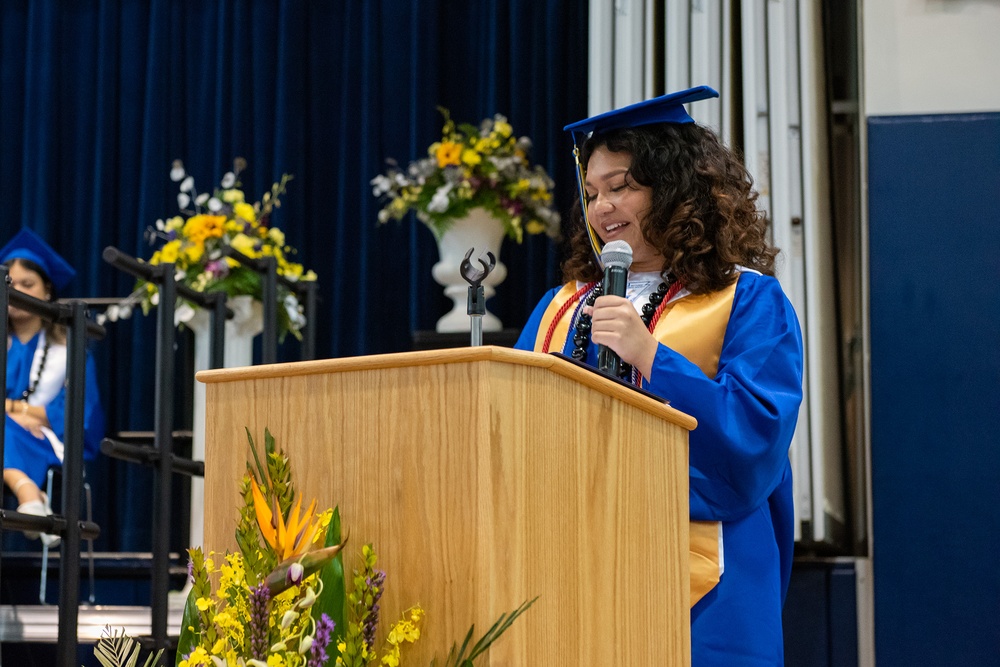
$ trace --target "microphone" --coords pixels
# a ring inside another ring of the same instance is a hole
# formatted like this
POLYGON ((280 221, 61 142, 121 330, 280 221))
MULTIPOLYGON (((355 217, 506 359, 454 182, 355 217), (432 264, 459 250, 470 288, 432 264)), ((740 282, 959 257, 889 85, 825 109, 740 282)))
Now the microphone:
MULTIPOLYGON (((614 240, 605 245, 601 253, 601 260, 605 267, 605 273, 603 283, 603 294, 625 297, 628 271, 633 259, 633 251, 629 244, 622 240, 614 240)), ((617 378, 622 364, 620 358, 612 349, 600 344, 598 352, 598 370, 611 376, 617 378)))

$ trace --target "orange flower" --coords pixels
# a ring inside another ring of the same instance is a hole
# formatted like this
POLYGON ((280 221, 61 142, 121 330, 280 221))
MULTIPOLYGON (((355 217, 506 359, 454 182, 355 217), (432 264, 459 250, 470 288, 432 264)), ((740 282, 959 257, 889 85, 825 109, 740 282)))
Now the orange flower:
POLYGON ((458 165, 461 163, 462 145, 451 141, 444 141, 438 147, 436 153, 436 157, 439 169, 451 165, 458 165))
POLYGON ((318 526, 315 515, 316 500, 312 501, 305 513, 301 514, 301 496, 297 501, 288 518, 287 524, 279 509, 269 507, 253 475, 250 478, 258 527, 268 544, 272 547, 279 562, 304 554, 309 549, 318 526))

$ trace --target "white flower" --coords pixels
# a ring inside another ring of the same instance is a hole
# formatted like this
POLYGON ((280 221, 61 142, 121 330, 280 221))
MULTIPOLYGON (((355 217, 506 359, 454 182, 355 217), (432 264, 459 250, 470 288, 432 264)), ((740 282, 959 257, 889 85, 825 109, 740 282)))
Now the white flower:
POLYGON ((182 302, 176 309, 174 314, 175 326, 191 321, 195 315, 195 311, 193 307, 186 302, 182 302))
POLYGON ((209 193, 202 193, 196 197, 195 201, 196 205, 200 206, 204 206, 207 201, 211 198, 209 193))
POLYGON ((284 630, 288 629, 292 624, 298 617, 300 613, 290 610, 283 615, 280 625, 281 629, 284 630))
POLYGON ((286 577, 288 582, 297 585, 301 583, 304 573, 304 567, 299 563, 297 562, 290 565, 286 577))
POLYGON ((118 305, 113 304, 108 307, 106 311, 106 315, 108 320, 112 322, 116 322, 119 317, 119 309, 118 305))
POLYGON ((194 180, 192 176, 187 176, 182 182, 180 186, 180 192, 188 192, 194 189, 194 180))
POLYGON ((157 230, 162 231, 166 230, 165 229, 165 224, 163 220, 161 219, 157 219, 155 225, 157 230))
POLYGON ((298 654, 303 655, 309 651, 312 646, 313 642, 313 637, 309 636, 304 636, 299 643, 298 654))
POLYGON ((370 183, 373 187, 373 195, 378 197, 390 191, 392 186, 392 181, 387 176, 379 175, 372 179, 370 183))
POLYGON ((96 315, 95 320, 98 325, 103 326, 105 322, 107 319, 106 315, 104 313, 100 313, 96 315))
POLYGON ((152 306, 157 306, 159 302, 159 292, 155 292, 157 293, 152 294, 150 298, 150 302, 152 306))
POLYGON ((389 220, 391 216, 390 216, 389 212, 383 209, 378 212, 378 221, 381 223, 385 223, 389 220))
POLYGON ((221 188, 226 189, 232 188, 236 182, 236 175, 232 172, 227 172, 223 177, 221 181, 221 188))
POLYGON ((180 160, 173 160, 172 167, 170 173, 170 179, 174 182, 179 182, 185 177, 186 173, 183 164, 180 160))
POLYGON ((448 208, 450 203, 449 194, 454 187, 452 183, 447 183, 436 190, 431 200, 427 206, 427 211, 435 213, 444 213, 448 208))
POLYGON ((290 326, 293 330, 300 330, 306 323, 306 319, 303 314, 302 308, 299 304, 297 297, 293 294, 287 294, 284 300, 284 305, 288 315, 290 326))
POLYGON ((302 609, 306 609, 312 606, 315 602, 317 598, 315 591, 312 587, 308 587, 304 598, 297 603, 297 606, 302 609))
POLYGON ((213 212, 217 212, 221 210, 223 206, 223 204, 217 197, 213 197, 208 200, 208 206, 209 210, 213 212))
POLYGON ((215 667, 226 667, 226 663, 220 657, 216 656, 210 656, 212 660, 215 667))
POLYGON ((177 195, 177 199, 179 208, 183 209, 187 207, 190 203, 191 199, 189 195, 183 192, 182 192, 177 195))
POLYGON ((119 319, 130 319, 133 309, 131 305, 123 304, 119 306, 119 319))

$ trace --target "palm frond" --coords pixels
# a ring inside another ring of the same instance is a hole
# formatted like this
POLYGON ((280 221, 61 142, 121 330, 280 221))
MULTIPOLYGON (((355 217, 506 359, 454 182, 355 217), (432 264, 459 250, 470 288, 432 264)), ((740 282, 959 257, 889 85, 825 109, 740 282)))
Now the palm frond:
MULTIPOLYGON (((124 628, 119 635, 117 630, 112 631, 110 626, 105 626, 100 639, 94 649, 94 654, 103 667, 135 667, 140 655, 140 647, 136 641, 124 634, 124 628)), ((154 654, 149 655, 143 666, 149 667, 157 662, 164 651, 162 649, 154 654)))

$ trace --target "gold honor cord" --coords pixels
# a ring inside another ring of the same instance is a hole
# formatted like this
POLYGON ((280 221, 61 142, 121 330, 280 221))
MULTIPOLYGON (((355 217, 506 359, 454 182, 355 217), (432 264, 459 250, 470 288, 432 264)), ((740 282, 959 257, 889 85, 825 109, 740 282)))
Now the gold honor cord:
POLYGON ((601 258, 601 246, 599 238, 589 221, 588 210, 585 191, 585 174, 583 166, 580 160, 580 152, 578 146, 574 140, 573 152, 577 170, 578 189, 580 197, 582 215, 584 220, 593 253, 599 267, 603 272, 604 268, 601 258))

